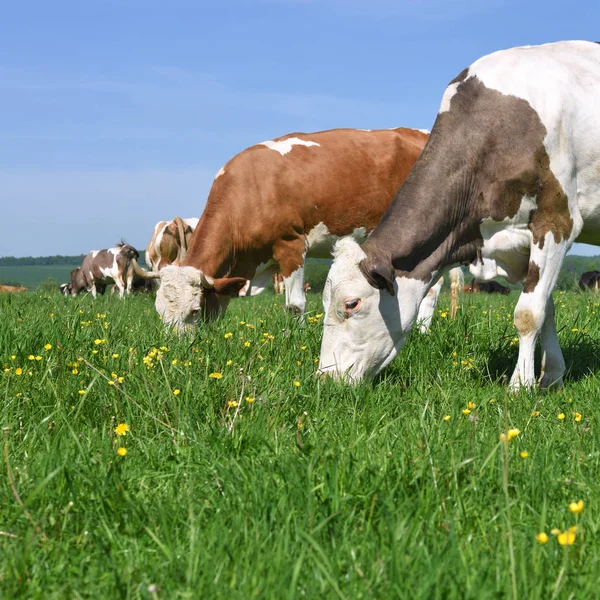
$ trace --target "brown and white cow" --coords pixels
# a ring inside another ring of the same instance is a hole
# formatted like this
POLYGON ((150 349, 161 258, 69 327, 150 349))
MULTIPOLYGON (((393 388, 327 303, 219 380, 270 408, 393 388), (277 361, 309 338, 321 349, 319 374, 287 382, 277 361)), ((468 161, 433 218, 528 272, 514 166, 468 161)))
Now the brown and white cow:
POLYGON ((579 282, 579 288, 582 290, 591 290, 597 292, 599 291, 600 281, 600 271, 596 270, 585 272, 581 275, 579 282))
POLYGON ((194 232, 199 220, 198 218, 189 218, 183 219, 177 216, 172 221, 160 221, 155 225, 153 235, 146 249, 145 258, 147 266, 151 271, 157 271, 170 264, 180 265, 184 258, 191 241, 194 232))
POLYGON ((483 293, 508 295, 511 291, 509 287, 503 285, 496 281, 480 282, 475 279, 473 279, 470 285, 469 292, 473 294, 483 293))
POLYGON ((82 291, 90 291, 95 299, 99 291, 102 295, 108 284, 114 283, 119 291, 119 296, 123 297, 125 293, 130 293, 135 275, 142 279, 151 279, 158 278, 160 274, 143 270, 136 261, 140 253, 130 245, 122 243, 112 248, 92 251, 85 257, 81 266, 71 271, 71 282, 61 287, 61 291, 67 295, 75 296, 82 291))
POLYGON ((0 286, 0 293, 21 293, 27 291, 27 288, 23 286, 1 285, 0 286))
POLYGON ((510 383, 513 389, 535 386, 534 353, 537 338, 541 335, 542 371, 539 381, 542 388, 561 383, 565 367, 556 332, 552 294, 565 255, 575 240, 600 246, 600 44, 576 41, 510 49, 485 56, 460 73, 447 87, 428 144, 374 232, 362 247, 349 240, 338 243, 324 293, 325 314, 320 371, 355 381, 380 372, 401 349, 415 320, 420 302, 441 273, 451 265, 466 264, 477 279, 486 281, 500 274, 512 282, 525 282, 513 315, 520 342, 518 361, 510 383))
POLYGON ((286 307, 294 312, 303 313, 306 301, 303 289, 303 267, 306 256, 329 258, 334 242, 342 236, 350 235, 362 242, 374 228, 426 143, 428 135, 418 130, 399 128, 388 130, 335 129, 316 133, 294 133, 250 147, 231 159, 217 173, 204 210, 182 266, 168 266, 161 270, 161 284, 157 293, 156 308, 166 324, 190 325, 200 313, 207 319, 223 313, 231 297, 251 278, 251 295, 265 288, 274 271, 281 271, 285 280, 286 307))

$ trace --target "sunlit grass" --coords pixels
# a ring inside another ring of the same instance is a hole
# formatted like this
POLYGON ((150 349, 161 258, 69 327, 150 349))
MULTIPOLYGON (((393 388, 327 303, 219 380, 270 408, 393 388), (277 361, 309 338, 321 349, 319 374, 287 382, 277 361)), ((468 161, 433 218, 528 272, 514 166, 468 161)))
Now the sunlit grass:
POLYGON ((194 337, 181 339, 163 330, 150 297, 90 299, 28 294, 0 298, 0 357, 1 425, 5 428, 0 489, 0 595, 30 597, 282 598, 286 597, 409 598, 566 597, 595 597, 599 572, 598 505, 600 448, 598 441, 599 304, 593 295, 561 294, 556 297, 559 335, 569 369, 563 391, 509 395, 506 386, 518 352, 511 314, 517 294, 507 297, 466 297, 456 322, 448 318, 449 299, 443 296, 430 334, 413 333, 404 351, 376 382, 349 387, 314 378, 322 327, 320 297, 311 294, 305 327, 284 313, 281 300, 271 295, 232 302, 226 319, 199 330, 194 337))

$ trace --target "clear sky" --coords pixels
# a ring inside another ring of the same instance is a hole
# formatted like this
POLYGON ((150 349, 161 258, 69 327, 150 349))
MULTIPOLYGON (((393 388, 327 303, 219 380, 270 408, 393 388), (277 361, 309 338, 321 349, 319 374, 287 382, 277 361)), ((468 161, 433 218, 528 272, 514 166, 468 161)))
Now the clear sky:
POLYGON ((600 2, 501 0, 46 0, 6 0, 0 11, 0 255, 76 254, 112 245, 122 237, 143 249, 157 220, 201 215, 214 175, 222 164, 245 147, 293 131, 313 131, 335 127, 382 128, 397 126, 431 128, 445 85, 466 66, 484 54, 501 48, 566 39, 600 39, 600 2))

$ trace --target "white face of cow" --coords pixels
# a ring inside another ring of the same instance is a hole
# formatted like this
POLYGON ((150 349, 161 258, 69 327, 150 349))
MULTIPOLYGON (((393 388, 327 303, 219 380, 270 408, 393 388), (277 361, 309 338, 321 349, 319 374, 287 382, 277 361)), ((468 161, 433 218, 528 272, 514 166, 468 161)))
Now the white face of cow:
POLYGON ((350 239, 344 239, 337 243, 334 252, 335 258, 326 282, 323 298, 325 312, 324 331, 320 357, 319 371, 339 379, 357 381, 365 377, 373 377, 388 365, 402 347, 410 330, 416 319, 419 305, 427 290, 427 285, 420 280, 397 278, 394 287, 396 294, 392 295, 386 290, 379 290, 369 284, 359 268, 359 262, 367 257, 358 244, 350 239))
POLYGON ((161 282, 156 295, 155 308, 166 325, 175 326, 179 331, 191 328, 200 314, 203 292, 203 284, 211 285, 211 280, 204 275, 201 271, 192 267, 178 267, 170 265, 163 268, 160 272, 161 282))

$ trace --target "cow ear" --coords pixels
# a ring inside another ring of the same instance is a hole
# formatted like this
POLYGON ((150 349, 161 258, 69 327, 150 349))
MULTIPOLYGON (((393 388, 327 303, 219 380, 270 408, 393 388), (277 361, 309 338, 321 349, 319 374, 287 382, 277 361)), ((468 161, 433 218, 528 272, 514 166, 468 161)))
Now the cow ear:
POLYGON ((360 269, 370 285, 378 289, 386 289, 392 297, 395 295, 394 286, 395 272, 393 266, 382 262, 380 263, 370 264, 365 261, 367 260, 362 260, 359 264, 360 269))
POLYGON ((238 297, 240 290, 246 285, 247 281, 245 278, 235 277, 230 278, 214 279, 214 289, 217 294, 233 297, 238 297))

